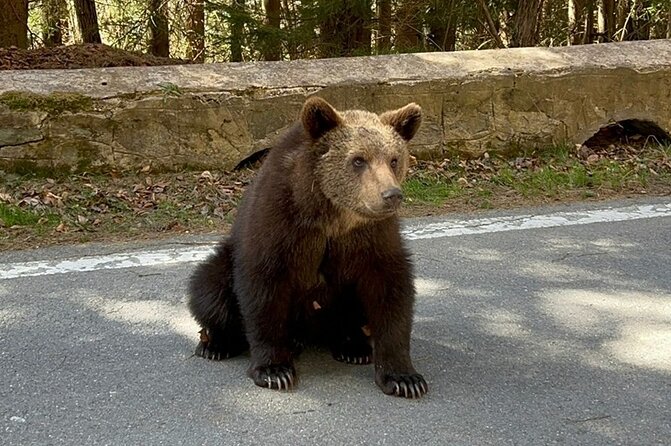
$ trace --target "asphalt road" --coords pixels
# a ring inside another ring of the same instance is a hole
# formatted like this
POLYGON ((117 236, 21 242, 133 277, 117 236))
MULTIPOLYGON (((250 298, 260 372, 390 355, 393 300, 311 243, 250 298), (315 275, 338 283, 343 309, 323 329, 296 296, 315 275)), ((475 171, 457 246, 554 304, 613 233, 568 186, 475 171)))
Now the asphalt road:
POLYGON ((299 387, 291 394, 256 388, 245 375, 247 357, 215 363, 191 356, 198 332, 185 309, 185 282, 208 239, 185 239, 149 245, 75 247, 0 253, 0 445, 184 444, 239 445, 407 445, 649 445, 671 445, 671 199, 633 202, 408 221, 406 234, 416 265, 418 295, 412 346, 415 365, 430 384, 428 396, 416 402, 383 395, 374 384, 372 366, 350 366, 333 361, 326 351, 308 351, 298 360, 299 387), (611 215, 612 208, 651 208, 665 212, 611 221, 591 215, 611 215))

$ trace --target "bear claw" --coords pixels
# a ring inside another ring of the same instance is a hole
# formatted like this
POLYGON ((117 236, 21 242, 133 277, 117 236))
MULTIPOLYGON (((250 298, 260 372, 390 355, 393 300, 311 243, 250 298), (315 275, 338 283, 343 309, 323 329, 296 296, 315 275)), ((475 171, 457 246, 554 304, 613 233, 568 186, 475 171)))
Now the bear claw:
POLYGON ((230 357, 230 353, 218 351, 214 349, 207 343, 201 341, 197 346, 194 354, 209 360, 213 360, 217 361, 227 359, 230 357))
POLYGON ((419 398, 426 394, 428 391, 428 386, 421 374, 413 374, 409 375, 403 374, 395 374, 393 375, 388 375, 380 386, 385 394, 414 399, 419 398))
POLYGON ((292 366, 274 365, 256 367, 250 371, 250 375, 254 382, 258 386, 275 390, 286 391, 290 390, 294 387, 295 381, 295 372, 292 366))
POLYGON ((341 354, 333 357, 338 361, 343 362, 348 364, 361 365, 365 365, 370 364, 371 360, 369 355, 361 356, 346 356, 341 354))

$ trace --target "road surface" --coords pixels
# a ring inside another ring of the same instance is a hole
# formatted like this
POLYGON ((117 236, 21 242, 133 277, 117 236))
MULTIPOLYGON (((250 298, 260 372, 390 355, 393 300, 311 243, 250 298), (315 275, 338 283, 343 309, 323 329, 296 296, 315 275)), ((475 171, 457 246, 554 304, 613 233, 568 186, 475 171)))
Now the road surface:
POLYGON ((191 356, 199 330, 185 309, 185 282, 195 263, 212 249, 212 238, 188 238, 144 245, 83 246, 0 253, 0 443, 4 445, 92 444, 195 445, 409 445, 671 445, 671 198, 412 220, 405 222, 404 234, 416 265, 417 300, 412 348, 416 368, 425 375, 431 389, 425 398, 414 401, 384 396, 374 384, 372 366, 351 366, 333 361, 325 350, 308 350, 297 363, 300 382, 295 392, 281 393, 255 387, 245 375, 248 357, 215 363, 191 356))

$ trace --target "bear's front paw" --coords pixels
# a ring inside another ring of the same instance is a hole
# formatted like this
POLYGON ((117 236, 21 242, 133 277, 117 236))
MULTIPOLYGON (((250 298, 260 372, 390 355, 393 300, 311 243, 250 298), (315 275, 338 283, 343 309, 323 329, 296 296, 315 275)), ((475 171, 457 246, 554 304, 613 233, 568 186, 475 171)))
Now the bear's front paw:
POLYGON ((296 373, 294 368, 289 365, 268 365, 266 366, 257 366, 250 370, 250 376, 256 385, 258 386, 275 390, 290 390, 293 388, 296 381, 296 373))
POLYGON ((390 395, 408 398, 420 398, 428 392, 428 386, 422 375, 416 373, 412 374, 406 374, 386 373, 380 375, 376 380, 378 385, 386 395, 390 395))

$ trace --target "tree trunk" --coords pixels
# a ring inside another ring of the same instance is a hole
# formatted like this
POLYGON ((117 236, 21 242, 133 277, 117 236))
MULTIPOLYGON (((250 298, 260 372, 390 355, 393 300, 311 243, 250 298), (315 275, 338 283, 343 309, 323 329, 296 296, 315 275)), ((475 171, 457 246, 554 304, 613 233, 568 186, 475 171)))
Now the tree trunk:
POLYGON ((67 33, 68 23, 68 14, 66 0, 43 0, 42 6, 43 24, 43 38, 45 46, 50 47, 58 46, 63 44, 63 36, 67 33))
POLYGON ((188 14, 187 25, 188 53, 188 57, 195 62, 203 63, 205 59, 205 46, 204 42, 205 30, 204 0, 188 0, 187 7, 188 14))
POLYGON ((432 0, 427 17, 427 23, 429 27, 428 46, 439 51, 454 51, 456 44, 456 24, 458 20, 454 6, 455 0, 432 0))
POLYGON ((102 43, 99 32, 98 19, 94 0, 74 0, 74 3, 79 29, 84 43, 102 43))
POLYGON ((263 34, 264 42, 262 42, 262 51, 264 60, 281 60, 281 48, 282 48, 280 35, 281 11, 281 0, 264 0, 265 14, 264 24, 266 28, 266 33, 263 34))
POLYGON ((586 0, 585 10, 584 11, 585 15, 584 22, 584 31, 582 37, 582 44, 588 44, 593 43, 594 31, 594 0, 586 0))
POLYGON ((149 20, 149 26, 151 35, 150 42, 150 53, 156 56, 169 57, 169 38, 168 15, 168 0, 150 0, 149 5, 149 11, 150 15, 149 20))
POLYGON ((615 12, 615 0, 599 0, 598 7, 598 33, 600 42, 608 42, 614 39, 616 21, 615 12))
POLYGON ((422 28, 423 28, 421 11, 422 3, 417 0, 402 0, 396 10, 395 39, 394 45, 396 49, 401 52, 410 52, 422 48, 423 35, 422 28))
POLYGON ((511 42, 511 46, 518 47, 524 47, 533 46, 538 43, 538 22, 542 12, 543 0, 519 0, 516 11, 514 15, 513 29, 511 42))
POLYGON ((391 25, 392 9, 392 5, 391 0, 378 0, 377 10, 378 8, 378 33, 379 31, 377 42, 378 53, 388 53, 391 48, 391 35, 392 29, 391 25))
POLYGON ((666 37, 667 39, 671 39, 671 6, 668 6, 667 16, 666 33, 666 37))
POLYGON ((583 18, 584 6, 584 0, 568 0, 568 41, 569 45, 580 44, 584 41, 584 22, 583 18))
POLYGON ((232 0, 232 12, 229 25, 230 27, 230 49, 231 53, 230 60, 233 62, 239 62, 243 61, 243 52, 244 24, 242 17, 245 7, 245 0, 232 0))
POLYGON ((25 49, 28 45, 28 0, 0 0, 0 47, 7 47, 14 46, 25 49))
POLYGON ((371 19, 372 13, 370 0, 347 0, 337 3, 339 7, 325 18, 320 27, 320 53, 322 57, 340 57, 370 54, 371 46, 371 19))

